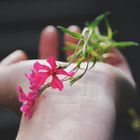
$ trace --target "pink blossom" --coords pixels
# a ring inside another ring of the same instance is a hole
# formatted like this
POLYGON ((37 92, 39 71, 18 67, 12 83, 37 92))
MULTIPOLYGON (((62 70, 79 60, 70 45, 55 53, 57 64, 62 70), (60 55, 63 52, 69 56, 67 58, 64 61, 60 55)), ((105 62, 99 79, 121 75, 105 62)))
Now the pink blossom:
POLYGON ((26 94, 23 91, 22 87, 19 86, 18 88, 19 96, 18 98, 21 103, 22 101, 22 107, 21 105, 20 109, 25 115, 25 117, 29 118, 31 117, 33 112, 34 106, 36 100, 39 96, 40 94, 40 90, 43 85, 46 81, 49 76, 53 77, 52 78, 50 83, 49 83, 53 89, 59 88, 57 89, 61 90, 63 89, 63 85, 62 80, 61 80, 56 76, 60 74, 63 75, 70 77, 72 77, 74 74, 74 72, 67 72, 60 67, 57 66, 56 61, 54 57, 49 57, 47 60, 49 66, 43 65, 38 62, 36 62, 33 66, 32 72, 29 74, 25 74, 28 79, 30 82, 30 87, 31 91, 26 94))
POLYGON ((33 112, 33 107, 36 100, 38 96, 38 93, 36 91, 32 91, 30 92, 26 95, 23 91, 22 87, 18 86, 18 89, 17 89, 19 93, 19 97, 18 98, 21 103, 22 101, 22 107, 21 105, 20 109, 25 115, 25 117, 30 118, 33 112))
POLYGON ((37 74, 34 79, 36 79, 38 81, 39 78, 42 76, 41 82, 39 83, 43 84, 44 84, 44 83, 50 75, 51 77, 52 75, 52 79, 50 85, 51 83, 51 87, 55 89, 55 88, 59 88, 57 89, 61 90, 63 89, 63 85, 62 80, 60 80, 57 76, 58 74, 65 75, 71 77, 74 75, 74 72, 67 72, 60 67, 59 68, 56 64, 56 61, 54 57, 49 57, 47 60, 47 61, 49 65, 50 66, 43 65, 38 62, 35 63, 33 67, 37 74), (41 76, 40 75, 41 73, 41 76))
POLYGON ((33 70, 32 69, 32 73, 30 74, 25 74, 28 79, 29 79, 30 83, 30 88, 31 90, 35 90, 35 91, 39 90, 44 83, 46 79, 46 74, 43 72, 37 72, 33 70))

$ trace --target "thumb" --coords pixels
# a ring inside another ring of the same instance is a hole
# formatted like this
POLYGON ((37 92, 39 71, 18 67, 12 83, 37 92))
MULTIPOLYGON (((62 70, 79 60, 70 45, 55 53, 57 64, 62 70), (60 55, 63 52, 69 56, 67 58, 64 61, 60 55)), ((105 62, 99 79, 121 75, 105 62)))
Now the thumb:
POLYGON ((17 50, 15 51, 10 54, 5 58, 1 61, 0 65, 6 66, 11 64, 19 62, 23 60, 26 60, 27 58, 27 56, 25 52, 21 50, 17 50))

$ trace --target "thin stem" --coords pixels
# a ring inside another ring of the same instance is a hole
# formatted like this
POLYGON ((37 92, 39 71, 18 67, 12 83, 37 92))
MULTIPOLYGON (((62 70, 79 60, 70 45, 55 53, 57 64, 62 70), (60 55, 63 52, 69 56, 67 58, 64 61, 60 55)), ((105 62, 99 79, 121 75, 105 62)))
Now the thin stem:
POLYGON ((80 39, 77 44, 76 46, 77 46, 74 52, 74 56, 73 57, 70 61, 68 65, 66 67, 70 66, 73 61, 76 57, 76 53, 80 44, 82 40, 83 39, 80 39))
POLYGON ((90 29, 88 35, 85 34, 85 42, 83 48, 83 52, 85 55, 85 52, 87 48, 88 43, 92 35, 93 31, 93 29, 90 29))
POLYGON ((40 88, 39 93, 40 94, 47 88, 51 86, 51 83, 48 83, 46 84, 40 88))

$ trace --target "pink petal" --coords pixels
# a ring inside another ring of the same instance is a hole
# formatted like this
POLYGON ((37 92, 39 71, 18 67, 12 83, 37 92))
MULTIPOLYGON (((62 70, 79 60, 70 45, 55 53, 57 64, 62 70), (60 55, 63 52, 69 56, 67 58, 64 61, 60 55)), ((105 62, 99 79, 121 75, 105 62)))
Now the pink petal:
POLYGON ((53 78, 51 84, 52 88, 55 88, 53 89, 57 88, 61 91, 63 88, 63 84, 61 80, 59 80, 57 76, 53 76, 53 78))
POLYGON ((19 93, 24 93, 22 87, 20 86, 18 86, 17 89, 19 93))
POLYGON ((33 70, 32 69, 32 73, 29 74, 25 74, 28 79, 29 79, 30 83, 30 89, 35 90, 37 90, 45 83, 46 79, 51 75, 47 72, 36 72, 33 70))
POLYGON ((33 67, 35 71, 39 72, 37 71, 41 70, 45 70, 49 71, 50 69, 48 66, 40 64, 40 63, 36 61, 36 63, 34 63, 33 67))
POLYGON ((31 118, 33 111, 33 106, 27 105, 22 105, 20 108, 21 112, 23 112, 24 113, 26 118, 28 119, 31 118))
POLYGON ((37 72, 36 74, 35 72, 34 81, 39 85, 43 85, 46 80, 50 75, 46 72, 37 72))
POLYGON ((29 112, 32 107, 33 106, 26 105, 22 105, 20 108, 21 112, 25 112, 25 113, 29 112))
POLYGON ((69 72, 64 71, 66 70, 61 69, 57 69, 56 73, 59 74, 66 75, 70 77, 71 77, 75 74, 74 73, 73 71, 69 72))
POLYGON ((69 71, 71 72, 67 72, 69 73, 69 77, 73 77, 75 73, 73 72, 75 71, 69 71))
POLYGON ((26 74, 25 72, 25 75, 30 82, 32 82, 34 78, 35 72, 33 69, 32 72, 30 74, 26 74))
POLYGON ((33 101, 35 101, 38 96, 38 92, 36 91, 32 91, 28 93, 28 100, 33 101))
POLYGON ((42 86, 35 83, 33 83, 30 85, 30 89, 36 91, 38 91, 40 88, 42 86))
POLYGON ((17 89, 19 93, 18 99, 20 102, 24 102, 27 98, 26 94, 24 93, 22 87, 20 86, 19 85, 17 89))
POLYGON ((56 70, 56 66, 57 68, 55 57, 51 57, 53 56, 49 57, 48 57, 47 61, 50 65, 53 70, 56 70))
POLYGON ((32 73, 28 74, 25 74, 25 75, 28 79, 30 82, 30 89, 34 90, 38 90, 40 87, 41 86, 37 84, 35 80, 36 75, 35 77, 35 72, 36 71, 32 70, 32 73))

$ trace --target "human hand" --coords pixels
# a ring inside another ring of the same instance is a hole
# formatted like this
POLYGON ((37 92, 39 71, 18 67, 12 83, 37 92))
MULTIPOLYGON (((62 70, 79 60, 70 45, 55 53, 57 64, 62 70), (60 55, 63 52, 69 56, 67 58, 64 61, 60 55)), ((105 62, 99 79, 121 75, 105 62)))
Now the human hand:
MULTIPOLYGON (((26 70, 27 70, 28 72, 31 67, 32 63, 31 62, 29 66, 26 53, 21 50, 17 50, 9 55, 4 59, 0 62, 0 106, 3 106, 16 112, 16 113, 19 112, 19 103, 17 99, 17 86, 21 80, 23 83, 26 70), (25 60, 27 60, 26 62, 22 64, 22 62, 20 62, 25 60)), ((57 52, 58 48, 57 47, 58 44, 57 39, 57 35, 54 30, 50 25, 50 28, 46 28, 43 32, 42 30, 42 34, 40 38, 39 53, 39 58, 42 59, 47 55, 47 56, 52 55, 56 57, 57 57, 58 53, 57 52), (47 46, 51 46, 51 48, 49 47, 47 46)))
MULTIPOLYGON (((0 62, 0 106, 3 106, 11 109, 17 112, 19 112, 17 108, 17 107, 19 104, 18 99, 17 101, 17 96, 16 92, 11 91, 9 90, 11 87, 11 82, 9 86, 8 80, 12 80, 11 81, 15 79, 10 79, 7 74, 9 68, 10 68, 17 63, 21 62, 19 61, 27 60, 27 56, 24 51, 18 50, 17 50, 15 51, 10 54, 0 62)), ((15 74, 15 72, 11 73, 8 75, 13 75, 18 78, 19 78, 18 75, 15 74)))
MULTIPOLYGON (((126 60, 118 50, 114 49, 109 54, 104 55, 105 59, 108 64, 98 62, 93 70, 87 72, 86 75, 75 84, 71 87, 65 84, 65 89, 61 92, 54 90, 48 90, 44 94, 47 96, 43 96, 37 101, 36 108, 31 119, 27 121, 23 115, 17 139, 42 139, 40 140, 49 139, 53 140, 64 139, 71 140, 75 139, 86 140, 96 139, 101 140, 107 140, 111 137, 115 118, 116 108, 116 101, 118 97, 123 93, 127 91, 131 93, 135 90, 135 84, 128 66, 126 60)), ((35 61, 26 61, 18 64, 12 68, 13 71, 17 70, 21 73, 27 72, 34 62, 35 61)), ((65 39, 76 42, 76 40, 73 40, 70 36, 65 35, 65 39)), ((23 84, 23 80, 18 83, 22 83, 25 89, 27 88, 27 83, 23 84)), ((77 31, 78 27, 72 26, 73 31, 77 31)), ((23 78, 23 73, 20 77, 23 78)), ((42 58, 47 58, 47 54, 46 56, 42 58)), ((54 30, 53 33, 57 34, 54 30)), ((44 63, 43 61, 40 62, 44 63)))

